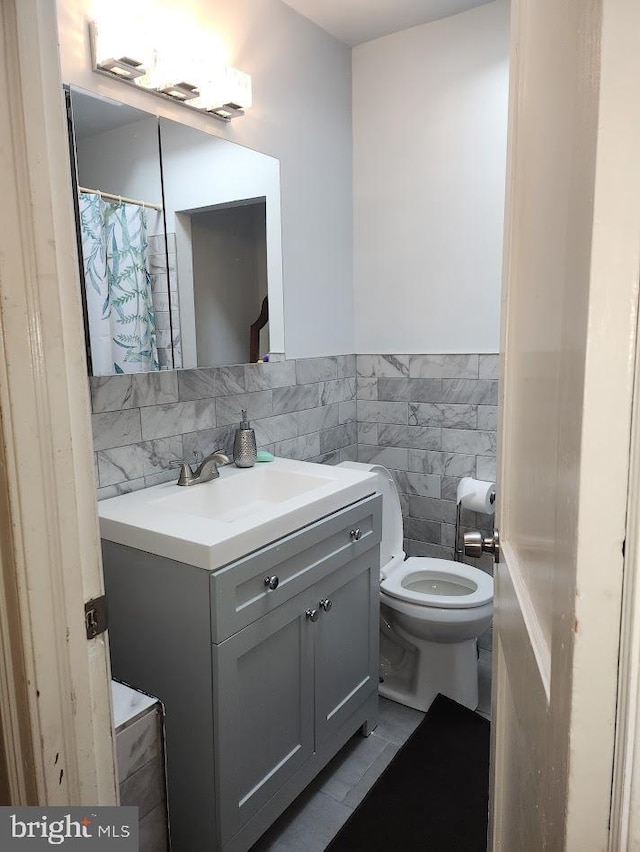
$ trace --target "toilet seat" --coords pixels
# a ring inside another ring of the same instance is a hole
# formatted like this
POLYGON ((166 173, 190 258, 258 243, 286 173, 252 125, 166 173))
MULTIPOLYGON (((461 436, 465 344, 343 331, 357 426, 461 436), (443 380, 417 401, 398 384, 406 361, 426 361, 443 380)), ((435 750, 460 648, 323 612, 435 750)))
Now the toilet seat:
POLYGON ((381 582, 380 589, 383 594, 407 603, 443 609, 466 609, 483 606, 493 600, 493 579, 481 570, 465 564, 429 557, 411 557, 394 570, 381 582))

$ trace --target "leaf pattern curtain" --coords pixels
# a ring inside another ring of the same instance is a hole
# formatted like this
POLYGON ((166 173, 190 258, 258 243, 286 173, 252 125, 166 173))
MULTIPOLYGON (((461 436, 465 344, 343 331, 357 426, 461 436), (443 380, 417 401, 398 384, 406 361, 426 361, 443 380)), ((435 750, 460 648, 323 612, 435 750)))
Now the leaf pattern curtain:
POLYGON ((93 375, 111 375, 115 373, 132 373, 159 370, 156 340, 156 329, 148 259, 147 214, 143 207, 123 202, 106 200, 94 193, 80 193, 80 218, 88 321, 93 370, 93 375))

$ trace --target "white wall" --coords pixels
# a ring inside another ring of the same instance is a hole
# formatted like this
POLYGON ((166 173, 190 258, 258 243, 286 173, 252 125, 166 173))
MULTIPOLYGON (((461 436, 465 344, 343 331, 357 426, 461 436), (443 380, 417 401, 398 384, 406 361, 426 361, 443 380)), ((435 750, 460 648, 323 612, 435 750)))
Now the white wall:
MULTIPOLYGON (((157 119, 147 118, 95 135, 76 140, 78 179, 80 186, 140 200, 155 204, 162 204, 162 191, 158 145, 157 119)), ((153 210, 147 210, 148 235, 164 233, 164 226, 161 213, 153 210)))
POLYGON ((191 236, 193 252, 193 280, 198 363, 214 366, 249 362, 249 346, 250 326, 258 318, 262 300, 259 293, 260 267, 266 267, 266 255, 264 237, 259 238, 263 252, 259 253, 257 237, 264 234, 264 204, 228 208, 196 215, 191 218, 191 236))
POLYGON ((150 117, 95 135, 76 140, 78 175, 80 185, 110 193, 140 199, 150 203, 162 205, 162 193, 158 141, 157 119, 150 117))
MULTIPOLYGON (((221 39, 228 49, 228 63, 253 75, 254 106, 245 117, 226 125, 91 72, 87 21, 94 13, 94 0, 58 0, 58 16, 62 71, 64 81, 230 139, 280 159, 281 169, 283 262, 285 310, 285 348, 290 358, 353 352, 352 231, 351 103, 350 50, 278 0, 181 0, 180 11, 193 17, 197 24, 221 39)), ((159 6, 176 5, 164 0, 157 0, 159 6)))
POLYGON ((356 352, 396 353, 496 352, 498 348, 506 144, 509 33, 507 0, 498 0, 470 11, 361 45, 353 50, 354 218, 354 275, 356 352))

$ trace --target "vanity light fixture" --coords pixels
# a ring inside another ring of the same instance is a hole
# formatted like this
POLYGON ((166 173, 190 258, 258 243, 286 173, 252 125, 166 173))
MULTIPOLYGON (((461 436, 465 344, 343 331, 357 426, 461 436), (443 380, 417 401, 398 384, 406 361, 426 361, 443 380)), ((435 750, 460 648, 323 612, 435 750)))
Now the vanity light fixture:
POLYGON ((122 79, 128 80, 132 80, 145 74, 146 70, 142 65, 142 63, 128 57, 122 57, 118 58, 110 57, 101 60, 98 68, 122 79))
POLYGON ((103 40, 101 28, 94 22, 89 22, 93 71, 97 72, 137 86, 161 97, 168 97, 188 107, 211 115, 225 122, 242 115, 252 104, 251 76, 237 69, 212 62, 205 56, 193 56, 186 60, 187 66, 179 73, 188 77, 185 81, 176 72, 176 56, 166 56, 166 45, 161 49, 156 46, 129 52, 138 56, 124 55, 119 56, 112 28, 108 33, 109 37, 103 40), (193 68, 201 69, 194 75, 193 68))
POLYGON ((193 99, 199 97, 200 93, 197 87, 186 82, 181 82, 156 90, 161 93, 165 94, 183 103, 193 99))
POLYGON ((251 76, 234 68, 227 67, 221 69, 216 79, 210 79, 202 86, 202 94, 194 105, 223 120, 228 121, 237 116, 243 115, 245 110, 252 105, 251 76))
POLYGON ((126 81, 133 81, 145 75, 153 61, 153 49, 149 42, 148 38, 136 38, 130 30, 114 26, 112 22, 105 22, 101 27, 99 35, 95 24, 90 23, 90 40, 94 70, 102 72, 126 81))
POLYGON ((230 121, 232 118, 244 115, 244 110, 239 105, 232 103, 227 103, 222 106, 207 110, 208 113, 216 117, 225 121, 230 121))

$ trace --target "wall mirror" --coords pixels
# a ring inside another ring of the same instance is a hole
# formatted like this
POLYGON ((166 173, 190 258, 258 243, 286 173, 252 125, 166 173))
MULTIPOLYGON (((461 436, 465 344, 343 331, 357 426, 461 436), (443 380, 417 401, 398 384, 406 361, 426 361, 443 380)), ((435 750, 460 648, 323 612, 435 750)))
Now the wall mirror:
POLYGON ((72 87, 68 91, 72 169, 77 185, 77 222, 87 349, 92 376, 166 369, 221 366, 255 361, 268 352, 284 352, 282 263, 279 160, 193 128, 72 87))

